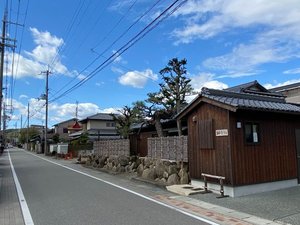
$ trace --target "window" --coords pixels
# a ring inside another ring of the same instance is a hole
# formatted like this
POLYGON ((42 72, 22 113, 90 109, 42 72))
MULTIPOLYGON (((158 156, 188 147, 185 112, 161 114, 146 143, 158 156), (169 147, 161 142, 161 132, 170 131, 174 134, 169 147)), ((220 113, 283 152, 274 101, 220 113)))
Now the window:
POLYGON ((68 133, 68 128, 63 128, 63 133, 68 133))
POLYGON ((115 123, 113 122, 107 122, 106 125, 106 127, 115 127, 115 123))
POLYGON ((246 143, 252 144, 259 143, 260 141, 259 128, 259 124, 257 123, 247 122, 245 125, 245 135, 246 143))

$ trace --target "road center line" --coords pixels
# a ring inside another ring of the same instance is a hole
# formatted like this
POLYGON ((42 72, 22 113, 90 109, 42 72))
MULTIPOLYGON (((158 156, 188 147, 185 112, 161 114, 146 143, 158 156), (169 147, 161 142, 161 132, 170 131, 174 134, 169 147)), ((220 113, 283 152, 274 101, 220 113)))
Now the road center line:
POLYGON ((220 225, 220 224, 213 222, 201 217, 188 212, 182 210, 173 206, 169 205, 154 199, 139 193, 123 187, 115 184, 111 182, 96 177, 86 173, 69 167, 61 164, 44 158, 29 152, 22 150, 28 154, 32 155, 43 160, 56 165, 72 171, 86 176, 105 183, 135 195, 155 203, 168 208, 176 211, 193 218, 203 222, 207 223, 211 225, 220 225))
POLYGON ((11 159, 9 150, 7 150, 12 173, 16 188, 20 205, 23 216, 23 217, 25 224, 26 225, 34 225, 34 223, 32 219, 31 214, 30 212, 25 198, 20 184, 15 171, 13 164, 11 159))

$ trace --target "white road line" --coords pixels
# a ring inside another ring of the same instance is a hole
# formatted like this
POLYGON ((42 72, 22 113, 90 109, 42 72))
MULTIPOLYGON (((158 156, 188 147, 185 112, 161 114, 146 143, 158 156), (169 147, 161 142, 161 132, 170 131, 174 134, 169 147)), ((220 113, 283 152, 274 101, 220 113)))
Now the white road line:
POLYGON ((86 176, 105 183, 109 185, 113 186, 120 189, 133 194, 150 201, 168 208, 176 211, 193 218, 203 222, 207 223, 211 225, 220 225, 220 224, 213 222, 201 217, 188 212, 182 210, 173 206, 169 205, 154 199, 139 193, 123 187, 110 182, 96 177, 86 173, 69 167, 52 161, 39 156, 29 152, 22 150, 28 154, 32 155, 43 160, 59 166, 72 171, 86 176))
POLYGON ((11 159, 9 150, 7 150, 12 173, 13 175, 14 180, 17 191, 18 197, 22 212, 25 224, 26 225, 34 225, 34 223, 31 216, 27 203, 25 198, 20 184, 15 171, 13 164, 11 159))

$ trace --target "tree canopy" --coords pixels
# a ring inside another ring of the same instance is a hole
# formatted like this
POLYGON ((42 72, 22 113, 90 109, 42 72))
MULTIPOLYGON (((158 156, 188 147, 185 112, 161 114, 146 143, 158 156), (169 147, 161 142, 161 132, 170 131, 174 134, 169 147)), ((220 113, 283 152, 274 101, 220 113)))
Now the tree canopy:
MULTIPOLYGON (((174 59, 169 60, 168 64, 162 69, 160 71, 161 78, 163 82, 159 84, 160 88, 158 92, 148 93, 148 97, 143 104, 140 104, 140 108, 143 110, 147 117, 151 118, 155 125, 158 135, 159 136, 163 136, 162 126, 160 120, 169 118, 168 119, 172 118, 175 114, 179 113, 182 108, 186 105, 186 96, 192 93, 193 89, 190 83, 191 79, 187 78, 187 72, 186 68, 187 60, 185 59, 179 60, 176 58, 172 58, 174 59)), ((181 134, 181 125, 177 123, 179 134, 181 134)))

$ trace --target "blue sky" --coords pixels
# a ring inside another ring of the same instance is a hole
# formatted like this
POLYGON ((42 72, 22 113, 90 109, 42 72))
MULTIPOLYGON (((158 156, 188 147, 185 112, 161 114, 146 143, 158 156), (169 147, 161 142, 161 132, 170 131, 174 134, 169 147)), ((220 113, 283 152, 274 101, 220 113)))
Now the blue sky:
MULTIPOLYGON (((98 112, 113 112, 125 105, 130 105, 134 101, 146 99, 147 93, 157 91, 160 83, 159 70, 163 68, 172 57, 186 58, 188 75, 192 80, 192 86, 199 92, 203 86, 220 89, 255 80, 268 88, 300 81, 300 7, 299 0, 280 0, 276 1, 260 0, 247 1, 233 0, 189 0, 121 55, 117 51, 156 18, 175 1, 167 0, 156 1, 148 0, 100 0, 61 0, 25 1, 10 0, 8 10, 10 22, 17 22, 26 26, 9 26, 8 36, 17 39, 17 46, 14 56, 8 48, 5 73, 7 80, 7 103, 12 102, 13 114, 9 123, 10 127, 20 127, 20 119, 23 114, 23 124, 27 115, 27 104, 30 103, 30 124, 44 124, 44 101, 38 99, 45 91, 45 75, 40 73, 50 66, 51 74, 49 78, 49 125, 74 117, 77 100, 79 108, 79 117, 83 118, 98 112), (114 56, 114 61, 93 76, 81 86, 68 94, 56 99, 61 94, 77 83, 88 78, 90 74, 110 56, 114 56), (14 69, 14 79, 11 78, 12 70, 11 61, 15 58, 14 69), (15 85, 10 84, 13 79, 15 85)), ((1 1, 0 12, 4 12, 6 1, 1 1)), ((175 6, 185 1, 181 0, 175 6)))

